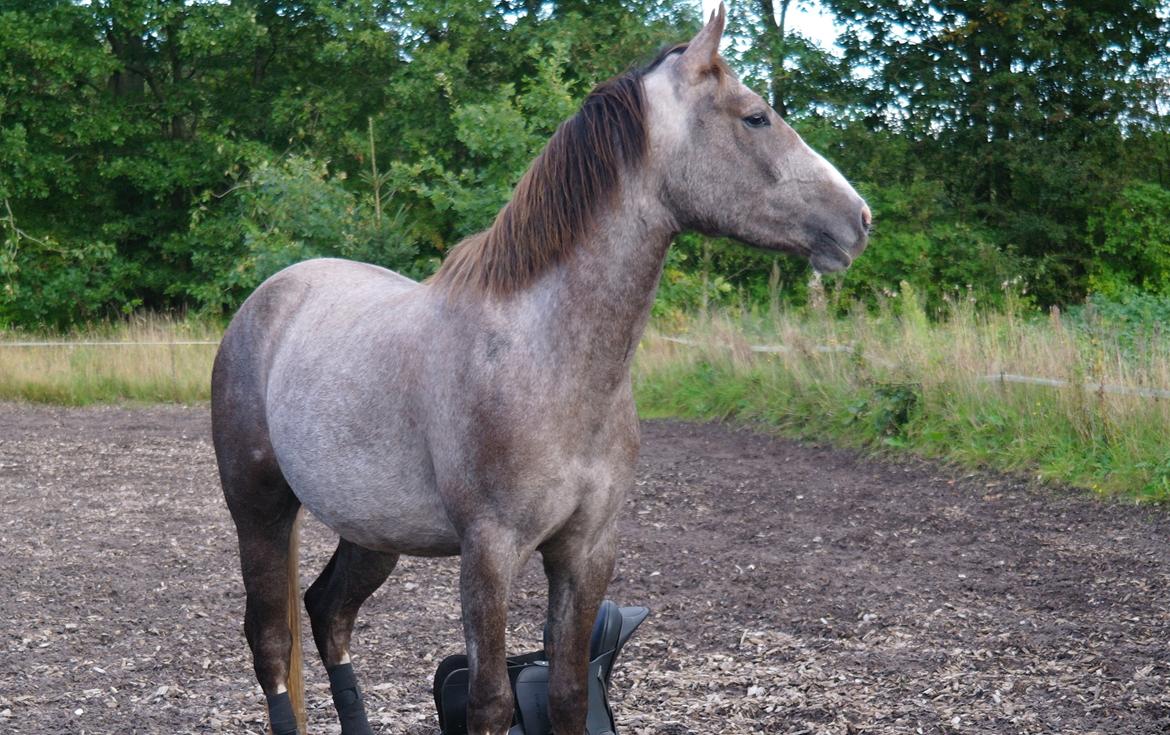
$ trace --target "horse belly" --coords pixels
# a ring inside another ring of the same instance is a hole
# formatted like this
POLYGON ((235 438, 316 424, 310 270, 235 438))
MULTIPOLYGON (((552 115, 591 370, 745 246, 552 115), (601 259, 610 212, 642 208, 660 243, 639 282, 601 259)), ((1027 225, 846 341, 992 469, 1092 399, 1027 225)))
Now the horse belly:
POLYGON ((270 435, 280 468, 297 497, 311 513, 347 540, 372 549, 416 555, 447 555, 459 553, 460 540, 437 490, 430 455, 424 438, 416 430, 400 395, 384 395, 373 410, 365 401, 370 389, 329 390, 337 387, 323 384, 306 391, 285 393, 290 398, 268 408, 270 435))
POLYGON ((438 556, 459 554, 459 538, 433 485, 424 471, 404 472, 405 467, 390 468, 379 462, 380 467, 372 471, 361 469, 364 458, 351 454, 342 462, 322 462, 310 468, 295 460, 285 471, 291 487, 302 503, 312 514, 345 539, 368 548, 389 552, 428 556, 438 556))
POLYGON ((426 334, 424 315, 406 293, 396 299, 385 297, 386 284, 378 280, 367 292, 339 290, 334 282, 319 285, 313 299, 301 307, 269 369, 265 401, 269 434, 281 471, 306 509, 347 540, 372 549, 417 555, 459 554, 460 540, 437 490, 429 449, 419 429, 417 346, 426 334))

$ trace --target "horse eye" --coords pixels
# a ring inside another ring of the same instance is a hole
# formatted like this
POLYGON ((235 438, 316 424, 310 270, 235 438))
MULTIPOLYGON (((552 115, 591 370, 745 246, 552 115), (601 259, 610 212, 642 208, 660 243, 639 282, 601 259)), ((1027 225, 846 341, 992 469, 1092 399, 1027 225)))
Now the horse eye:
POLYGON ((765 114, 754 114, 743 118, 743 122, 750 128, 760 128, 770 126, 770 122, 768 118, 765 114))

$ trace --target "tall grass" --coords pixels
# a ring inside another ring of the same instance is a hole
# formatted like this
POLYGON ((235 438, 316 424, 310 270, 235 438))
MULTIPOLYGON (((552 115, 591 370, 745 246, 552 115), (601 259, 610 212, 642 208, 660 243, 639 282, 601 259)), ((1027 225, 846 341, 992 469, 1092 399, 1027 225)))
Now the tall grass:
POLYGON ((0 399, 71 405, 133 401, 191 403, 209 400, 211 366, 222 329, 217 324, 197 321, 181 321, 153 315, 144 315, 125 321, 93 325, 82 331, 61 335, 20 332, 0 332, 0 399), (208 342, 212 344, 181 344, 185 342, 208 342))
MULTIPOLYGON (((910 450, 975 465, 1023 471, 1102 492, 1160 501, 1170 499, 1170 399, 1107 392, 1101 384, 1170 389, 1170 340, 1157 324, 1126 323, 1120 330, 1086 316, 1038 315, 1009 301, 1006 310, 983 314, 966 299, 956 299, 945 319, 928 321, 915 293, 908 289, 887 300, 876 312, 858 311, 845 318, 834 318, 825 306, 797 312, 773 309, 769 315, 676 320, 650 328, 635 363, 635 388, 641 415, 698 419, 732 418, 766 424, 786 434, 859 446, 910 450), (1019 374, 1068 381, 1064 387, 1007 383, 994 378, 1001 374, 1019 374), (752 350, 753 345, 779 346, 775 351, 752 350)), ((124 322, 97 325, 67 336, 0 332, 0 398, 73 405, 135 401, 194 403, 208 400, 211 367, 221 330, 218 324, 143 316, 124 322), (61 342, 46 346, 11 346, 20 342, 61 342)))
POLYGON ((1100 384, 1170 388, 1170 343, 1154 324, 1143 339, 1120 338, 1108 329, 1060 315, 1032 316, 1011 301, 1004 312, 980 313, 965 299, 956 300, 943 321, 928 321, 914 292, 908 289, 886 302, 878 313, 860 311, 840 320, 815 309, 756 318, 696 320, 687 331, 687 344, 669 341, 652 330, 643 344, 635 368, 636 391, 642 415, 705 419, 730 417, 768 424, 787 434, 860 446, 904 448, 973 465, 1023 471, 1102 492, 1153 500, 1170 499, 1170 399, 1108 392, 1100 384), (1064 387, 1007 383, 993 378, 1001 374, 1019 374, 1068 381, 1064 387), (782 346, 778 352, 752 352, 753 341, 782 346))

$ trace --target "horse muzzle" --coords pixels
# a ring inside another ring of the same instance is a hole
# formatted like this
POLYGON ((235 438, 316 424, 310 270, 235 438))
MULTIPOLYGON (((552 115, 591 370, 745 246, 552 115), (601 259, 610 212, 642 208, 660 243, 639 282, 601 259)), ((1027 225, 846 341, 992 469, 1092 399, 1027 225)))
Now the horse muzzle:
POLYGON ((859 215, 848 224, 823 222, 814 227, 810 238, 809 261, 814 269, 822 273, 832 273, 846 270, 868 245, 868 233, 872 217, 868 207, 862 203, 859 215))

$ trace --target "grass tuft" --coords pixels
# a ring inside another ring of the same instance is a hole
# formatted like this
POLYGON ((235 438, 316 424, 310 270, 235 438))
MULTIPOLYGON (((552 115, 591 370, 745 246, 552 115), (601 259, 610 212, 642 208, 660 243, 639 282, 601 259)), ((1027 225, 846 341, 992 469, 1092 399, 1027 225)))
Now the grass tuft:
POLYGON ((719 318, 691 323, 683 345, 651 330, 644 341, 635 366, 635 389, 643 416, 746 420, 767 424, 788 435, 861 447, 909 450, 970 465, 1030 473, 1104 494, 1164 502, 1170 495, 1170 399, 1101 391, 1100 384, 1170 389, 1170 343, 1157 328, 1135 342, 1131 334, 1112 339, 1104 328, 1085 329, 1057 313, 1043 317, 1012 306, 1000 313, 978 313, 970 303, 954 302, 946 319, 932 323, 924 315, 915 294, 907 289, 887 302, 877 313, 858 312, 845 319, 830 318, 822 312, 780 313, 764 318, 719 318), (1069 381, 1066 387, 1017 384, 987 378, 1003 373, 1069 381), (782 346, 782 351, 761 353, 751 350, 752 343, 782 346))

